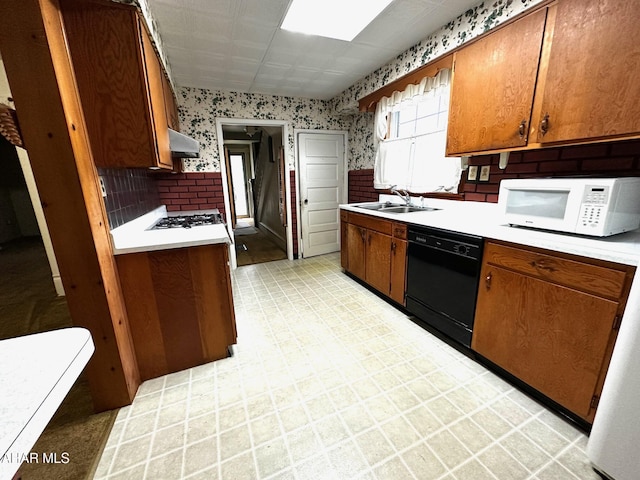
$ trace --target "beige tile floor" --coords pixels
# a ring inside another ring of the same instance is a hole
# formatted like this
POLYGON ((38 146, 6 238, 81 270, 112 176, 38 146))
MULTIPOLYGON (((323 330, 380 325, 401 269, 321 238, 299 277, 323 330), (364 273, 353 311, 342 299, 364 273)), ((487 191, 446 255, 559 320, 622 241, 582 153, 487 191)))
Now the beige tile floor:
POLYGON ((443 479, 451 480, 506 479, 597 479, 585 456, 586 438, 584 434, 490 372, 411 322, 405 315, 340 272, 338 254, 333 254, 304 260, 275 262, 239 268, 232 276, 238 328, 238 344, 233 357, 143 383, 132 405, 121 409, 96 472, 96 479, 410 479, 443 479))

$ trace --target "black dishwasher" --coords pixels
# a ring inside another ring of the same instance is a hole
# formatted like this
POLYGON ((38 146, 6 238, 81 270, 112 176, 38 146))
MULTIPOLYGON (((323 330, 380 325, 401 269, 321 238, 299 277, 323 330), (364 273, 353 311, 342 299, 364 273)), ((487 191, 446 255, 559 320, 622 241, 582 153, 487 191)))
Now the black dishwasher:
POLYGON ((409 312, 455 341, 470 348, 483 246, 483 239, 480 237, 428 227, 409 226, 408 233, 407 291, 406 307, 409 312))

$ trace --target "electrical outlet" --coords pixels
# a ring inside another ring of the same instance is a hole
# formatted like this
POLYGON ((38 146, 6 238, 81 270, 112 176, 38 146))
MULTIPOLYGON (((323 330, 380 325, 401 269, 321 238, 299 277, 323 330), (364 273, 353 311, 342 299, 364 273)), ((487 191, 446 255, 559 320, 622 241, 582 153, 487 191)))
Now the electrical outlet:
POLYGON ((484 182, 490 181, 489 180, 490 171, 490 167, 489 165, 485 165, 481 167, 480 172, 479 181, 484 182))
POLYGON ((101 192, 103 197, 107 197, 107 192, 104 179, 102 178, 104 177, 99 176, 99 180, 101 192))

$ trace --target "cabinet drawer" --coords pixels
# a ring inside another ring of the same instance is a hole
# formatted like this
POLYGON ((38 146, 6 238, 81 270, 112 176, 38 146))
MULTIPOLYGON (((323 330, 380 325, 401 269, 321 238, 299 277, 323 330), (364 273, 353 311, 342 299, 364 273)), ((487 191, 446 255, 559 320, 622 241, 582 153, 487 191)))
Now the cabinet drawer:
POLYGON ((405 224, 397 223, 393 223, 393 236, 396 238, 407 240, 407 225, 405 224))
POLYGON ((351 212, 349 214, 349 223, 363 227, 372 230, 389 235, 393 234, 392 233, 392 223, 391 221, 378 218, 366 215, 359 214, 351 212))
POLYGON ((621 297, 625 284, 626 270, 605 267, 571 259, 529 250, 501 245, 488 242, 485 247, 484 258, 486 263, 521 273, 589 293, 617 300, 621 297))

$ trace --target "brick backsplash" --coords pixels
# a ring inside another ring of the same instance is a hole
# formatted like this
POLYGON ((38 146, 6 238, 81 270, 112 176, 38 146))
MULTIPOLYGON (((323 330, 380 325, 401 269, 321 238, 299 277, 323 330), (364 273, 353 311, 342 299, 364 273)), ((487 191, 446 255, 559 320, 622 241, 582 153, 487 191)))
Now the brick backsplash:
POLYGON ((349 171, 348 178, 348 202, 350 203, 374 201, 378 200, 379 191, 373 188, 374 170, 372 169, 365 169, 361 170, 355 170, 349 171))
POLYGON ((222 177, 220 172, 196 172, 192 173, 168 174, 160 174, 155 177, 159 196, 162 203, 166 205, 168 211, 190 211, 217 208, 225 216, 224 198, 223 194, 222 177))
MULTIPOLYGON (((467 172, 463 172, 464 180, 461 184, 465 200, 497 203, 500 183, 502 179, 511 178, 558 177, 580 175, 593 177, 600 176, 640 176, 640 140, 626 141, 550 148, 511 153, 506 170, 499 169, 499 155, 484 155, 471 157, 469 164, 479 166, 490 165, 489 181, 485 182, 466 180, 467 172)), ((386 192, 373 189, 373 169, 350 171, 348 181, 350 203, 378 200, 378 194, 386 192)))
POLYGON ((490 165, 489 182, 466 182, 464 186, 465 200, 497 202, 500 183, 502 179, 513 178, 560 177, 582 175, 591 177, 604 176, 640 176, 640 140, 559 147, 511 153, 507 167, 504 171, 498 168, 499 155, 487 155, 471 157, 469 164, 479 166, 490 165))
POLYGON ((107 195, 104 199, 106 211, 110 228, 115 228, 144 214, 162 205, 152 173, 143 169, 99 168, 98 173, 105 183, 107 195))

